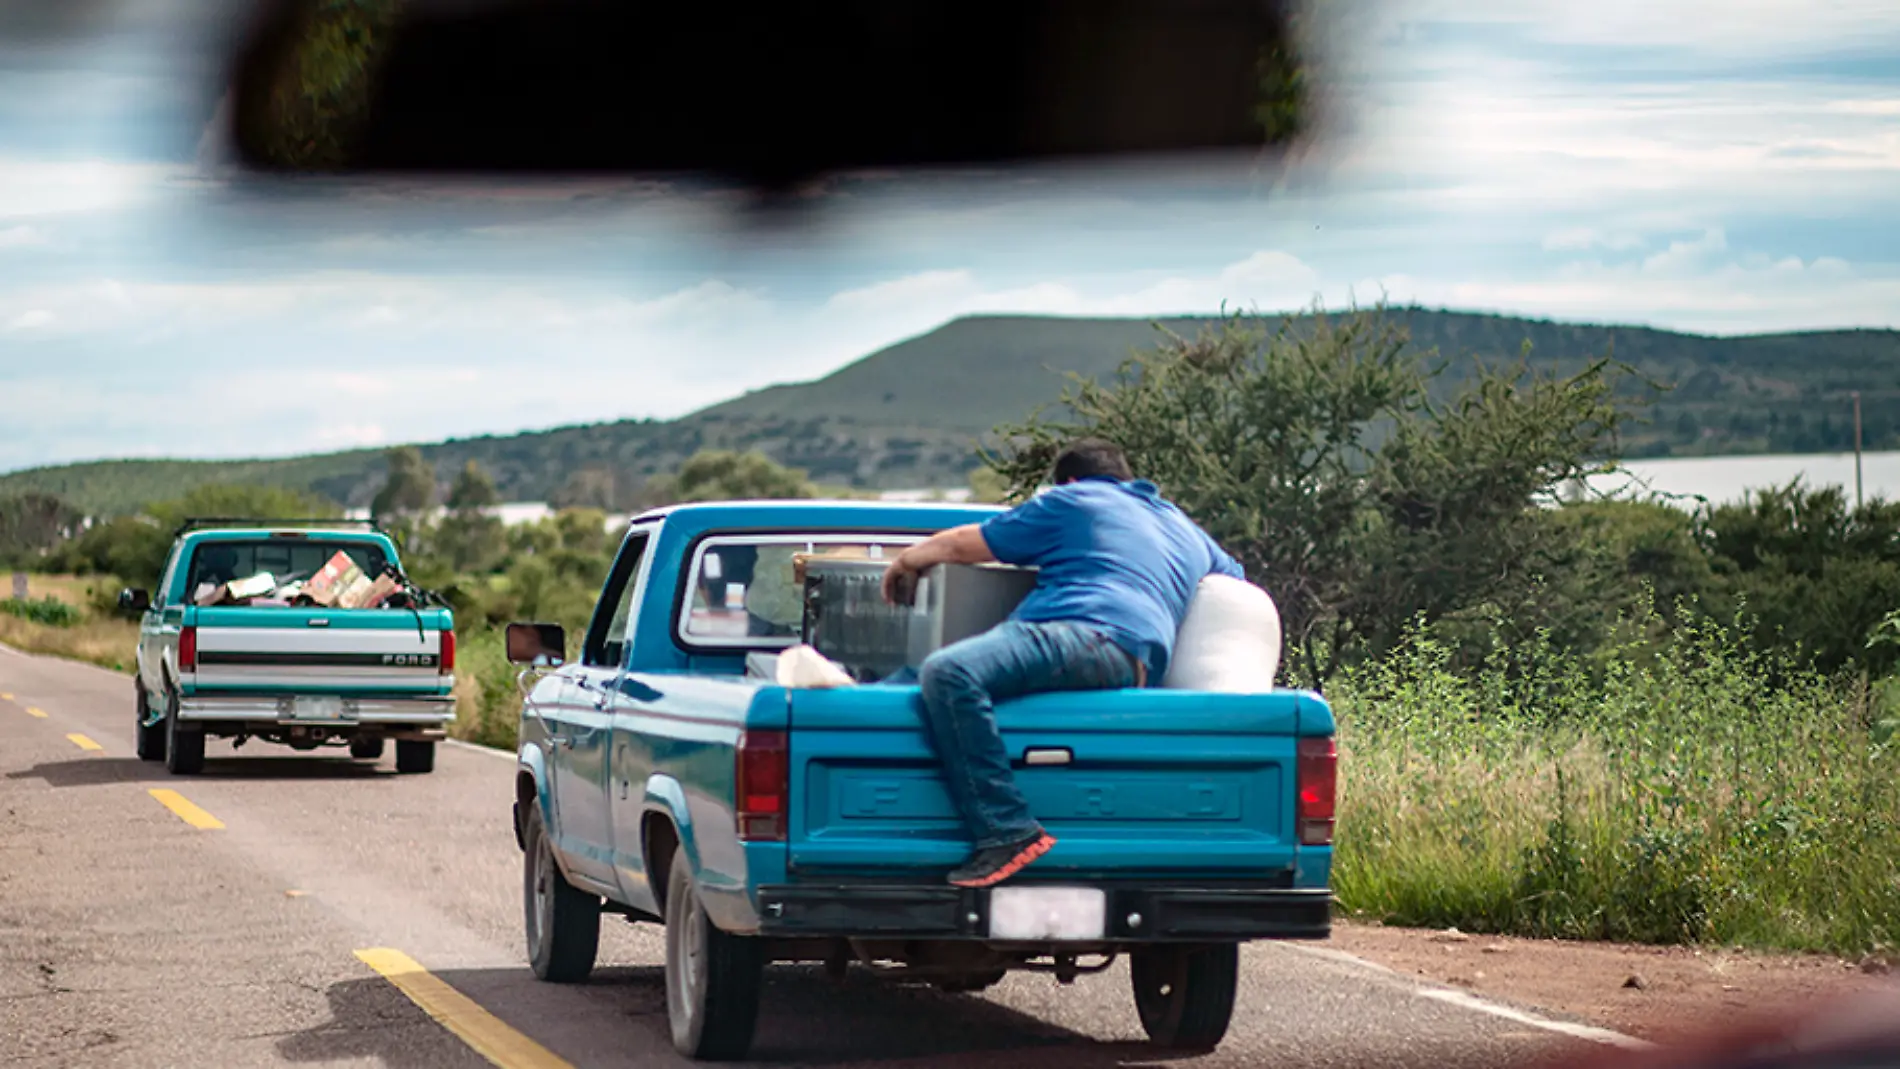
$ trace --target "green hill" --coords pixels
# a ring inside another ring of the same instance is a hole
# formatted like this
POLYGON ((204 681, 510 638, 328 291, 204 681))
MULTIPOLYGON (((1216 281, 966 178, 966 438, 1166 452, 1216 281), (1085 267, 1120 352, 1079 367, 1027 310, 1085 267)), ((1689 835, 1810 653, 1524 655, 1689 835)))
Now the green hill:
MULTIPOLYGON (((762 389, 677 420, 620 422, 449 441, 422 447, 444 481, 471 458, 489 468, 506 499, 539 501, 556 495, 576 472, 611 471, 636 478, 666 472, 701 448, 757 448, 826 482, 874 489, 961 484, 974 462, 974 437, 1058 398, 1064 371, 1096 376, 1112 372, 1131 352, 1156 343, 1156 324, 1148 320, 979 315, 888 347, 817 381, 762 389)), ((1420 354, 1435 350, 1457 377, 1473 358, 1513 360, 1528 339, 1536 365, 1561 371, 1608 353, 1669 386, 1625 441, 1631 456, 1837 451, 1852 447, 1850 390, 1862 391, 1866 448, 1900 448, 1900 331, 1860 330, 1714 338, 1645 328, 1579 325, 1469 313, 1397 308, 1420 354)), ((0 476, 0 496, 31 490, 54 493, 89 511, 116 514, 208 482, 251 482, 311 490, 355 507, 366 504, 381 482, 381 452, 357 451, 276 460, 107 462, 38 469, 0 476)), ((1160 326, 1191 335, 1208 320, 1168 319, 1160 326)))

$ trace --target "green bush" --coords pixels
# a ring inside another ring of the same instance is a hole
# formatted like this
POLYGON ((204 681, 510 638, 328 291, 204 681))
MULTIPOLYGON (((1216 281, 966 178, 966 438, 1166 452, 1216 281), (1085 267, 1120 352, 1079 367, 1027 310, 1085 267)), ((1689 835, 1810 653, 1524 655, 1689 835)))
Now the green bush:
POLYGON ((1900 945, 1900 748, 1883 728, 1885 685, 1820 672, 1753 651, 1732 628, 1692 620, 1657 642, 1645 639, 1591 673, 1581 661, 1534 648, 1496 655, 1473 671, 1453 671, 1451 647, 1417 630, 1387 660, 1347 671, 1327 692, 1341 720, 1342 802, 1335 884, 1347 909, 1395 923, 1544 936, 1663 942, 1703 941, 1856 954, 1900 945))
POLYGON ((84 621, 84 613, 78 608, 56 598, 50 596, 37 599, 24 599, 10 598, 0 601, 0 611, 39 625, 63 628, 75 627, 84 621))

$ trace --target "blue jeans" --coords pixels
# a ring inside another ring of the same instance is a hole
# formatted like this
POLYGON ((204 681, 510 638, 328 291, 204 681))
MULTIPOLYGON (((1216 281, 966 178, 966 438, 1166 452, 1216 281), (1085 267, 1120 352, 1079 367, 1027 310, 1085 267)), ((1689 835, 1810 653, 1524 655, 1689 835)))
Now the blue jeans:
POLYGON ((1011 621, 933 653, 920 668, 920 685, 927 729, 944 770, 945 786, 980 849, 1018 842, 1042 830, 1016 784, 994 714, 994 702, 1046 691, 1118 689, 1135 685, 1135 661, 1099 631, 1072 623, 1027 624, 1011 621))

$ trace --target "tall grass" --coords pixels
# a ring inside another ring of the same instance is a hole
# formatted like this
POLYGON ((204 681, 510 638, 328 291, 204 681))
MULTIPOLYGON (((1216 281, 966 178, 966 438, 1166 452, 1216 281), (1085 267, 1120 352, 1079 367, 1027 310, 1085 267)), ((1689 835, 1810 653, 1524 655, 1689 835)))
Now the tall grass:
POLYGON ((29 598, 0 601, 0 643, 25 651, 64 657, 123 672, 135 670, 138 624, 108 610, 116 600, 117 582, 111 578, 37 575, 29 576, 29 598))
POLYGON ((521 698, 516 682, 519 669, 505 660, 504 633, 499 629, 485 628, 471 631, 458 638, 455 693, 458 719, 450 732, 457 738, 483 745, 511 751, 516 748, 521 698))
POLYGON ((1342 826, 1334 880, 1346 909, 1395 923, 1544 936, 1653 942, 1701 942, 1858 953, 1900 946, 1900 746, 1891 736, 1890 689, 1802 670, 1792 659, 1751 654, 1730 630, 1704 620, 1588 664, 1536 646, 1499 652, 1476 670, 1453 671, 1451 649, 1415 633, 1395 656, 1351 672, 1327 691, 1341 721, 1342 826))

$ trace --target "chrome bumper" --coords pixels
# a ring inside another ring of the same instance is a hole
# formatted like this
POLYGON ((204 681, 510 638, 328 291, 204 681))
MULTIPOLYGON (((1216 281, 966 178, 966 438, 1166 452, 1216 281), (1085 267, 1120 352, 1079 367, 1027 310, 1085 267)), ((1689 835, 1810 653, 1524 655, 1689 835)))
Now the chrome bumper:
POLYGON ((455 720, 455 702, 452 696, 420 696, 408 698, 365 697, 343 697, 336 716, 324 717, 298 716, 295 696, 258 695, 218 696, 183 697, 179 702, 180 722, 208 722, 231 721, 254 723, 271 723, 281 726, 318 726, 329 727, 362 725, 395 726, 447 725, 455 720))

